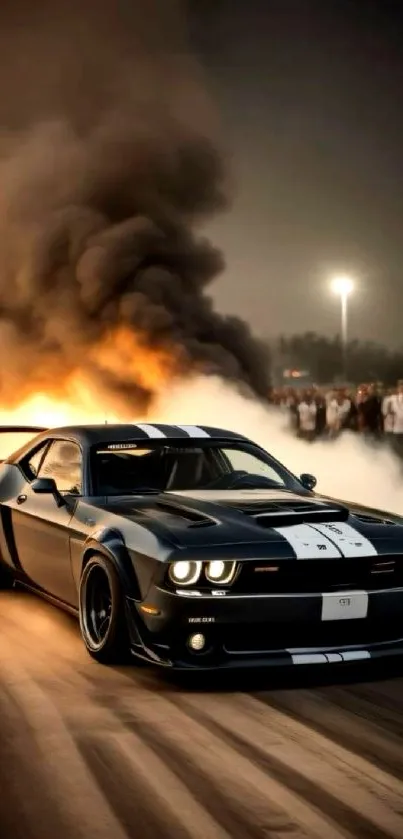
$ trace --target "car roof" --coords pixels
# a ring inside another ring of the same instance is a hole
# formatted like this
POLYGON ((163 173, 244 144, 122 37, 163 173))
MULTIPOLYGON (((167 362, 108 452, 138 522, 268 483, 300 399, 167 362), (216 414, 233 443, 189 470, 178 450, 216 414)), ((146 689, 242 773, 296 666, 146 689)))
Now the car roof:
POLYGON ((105 424, 96 425, 81 425, 52 428, 44 431, 15 453, 6 461, 10 463, 19 459, 23 454, 39 444, 43 440, 50 438, 57 439, 57 438, 74 440, 84 448, 115 443, 143 442, 147 441, 160 442, 169 439, 178 441, 193 440, 200 443, 209 439, 231 442, 235 440, 250 442, 247 438, 236 432, 208 426, 180 425, 172 425, 156 423, 116 424, 105 424))

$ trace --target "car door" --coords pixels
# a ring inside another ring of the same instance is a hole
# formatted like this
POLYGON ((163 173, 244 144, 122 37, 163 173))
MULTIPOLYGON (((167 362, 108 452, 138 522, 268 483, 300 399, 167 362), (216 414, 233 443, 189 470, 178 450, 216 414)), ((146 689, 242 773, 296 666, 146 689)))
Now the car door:
POLYGON ((8 505, 11 509, 13 535, 15 546, 22 569, 30 580, 50 594, 68 603, 76 605, 77 595, 72 573, 70 555, 69 528, 76 502, 82 491, 82 454, 78 445, 73 441, 58 439, 49 442, 31 458, 28 472, 35 477, 53 478, 59 491, 65 497, 66 503, 59 507, 53 495, 49 494, 35 494, 32 488, 32 477, 27 482, 17 498, 8 505))

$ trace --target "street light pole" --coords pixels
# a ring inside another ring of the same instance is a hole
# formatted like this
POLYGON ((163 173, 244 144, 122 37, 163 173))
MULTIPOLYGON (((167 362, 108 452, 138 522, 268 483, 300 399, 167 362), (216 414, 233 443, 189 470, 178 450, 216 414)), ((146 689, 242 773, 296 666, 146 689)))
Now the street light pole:
POLYGON ((348 295, 345 291, 340 295, 341 305, 341 332, 342 348, 343 370, 343 377, 346 383, 348 378, 347 363, 348 331, 348 295))
POLYGON ((332 284, 333 292, 340 297, 341 309, 341 333, 342 355, 342 371, 345 382, 347 382, 348 372, 348 299, 353 289, 353 284, 351 278, 344 276, 334 278, 332 284))

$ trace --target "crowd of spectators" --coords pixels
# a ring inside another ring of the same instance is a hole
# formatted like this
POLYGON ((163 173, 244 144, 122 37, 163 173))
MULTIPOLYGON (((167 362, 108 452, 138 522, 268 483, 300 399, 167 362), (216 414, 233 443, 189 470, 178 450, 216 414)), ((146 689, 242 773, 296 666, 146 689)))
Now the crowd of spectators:
POLYGON ((386 388, 379 384, 364 384, 356 388, 337 387, 323 388, 313 386, 303 390, 284 388, 273 390, 271 397, 272 403, 288 413, 291 425, 296 434, 307 441, 313 441, 319 438, 336 438, 345 430, 366 435, 375 439, 387 438, 396 452, 403 457, 403 379, 393 388, 386 388))

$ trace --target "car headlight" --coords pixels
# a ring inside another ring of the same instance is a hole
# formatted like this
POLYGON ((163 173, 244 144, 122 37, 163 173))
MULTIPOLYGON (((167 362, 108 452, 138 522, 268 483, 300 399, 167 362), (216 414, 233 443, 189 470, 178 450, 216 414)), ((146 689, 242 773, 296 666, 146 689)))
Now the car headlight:
POLYGON ((170 578, 175 585, 191 585, 197 582, 201 573, 201 561, 191 561, 181 560, 171 564, 169 568, 169 574, 170 578))
POLYGON ((205 574, 208 581, 215 584, 225 585, 231 582, 235 574, 236 568, 236 562, 234 561, 215 560, 210 562, 206 565, 205 574))

